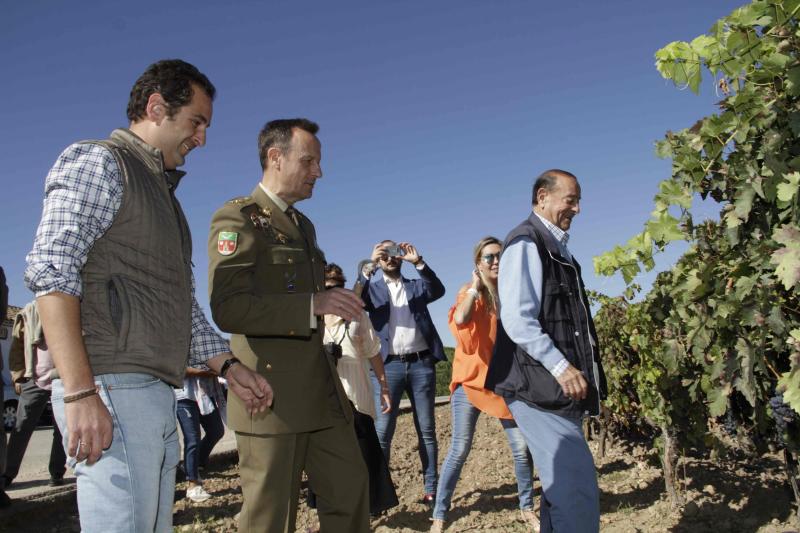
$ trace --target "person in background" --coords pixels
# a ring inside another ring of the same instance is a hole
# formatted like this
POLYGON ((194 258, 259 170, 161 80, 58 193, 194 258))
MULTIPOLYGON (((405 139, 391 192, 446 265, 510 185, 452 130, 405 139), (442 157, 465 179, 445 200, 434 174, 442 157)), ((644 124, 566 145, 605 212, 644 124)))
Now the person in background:
MULTIPOLYGON (((5 478, 6 486, 9 486, 18 473, 31 436, 51 398, 51 394, 54 366, 40 322, 36 302, 34 301, 27 304, 14 320, 9 360, 9 367, 16 392, 19 396, 16 424, 9 437, 5 478)), ((58 425, 54 423, 53 427, 50 457, 48 466, 51 486, 62 485, 66 467, 66 458, 58 425)))
POLYGON ((442 465, 432 517, 431 533, 443 531, 452 496, 463 466, 470 452, 477 420, 481 412, 500 419, 501 424, 505 431, 514 461, 521 517, 534 531, 539 532, 539 524, 533 508, 532 460, 524 439, 502 398, 483 388, 495 341, 498 306, 497 287, 501 243, 496 237, 484 237, 474 247, 472 281, 460 289, 455 304, 449 311, 449 325, 456 342, 450 386, 451 398, 452 435, 450 448, 442 465))
POLYGON ((199 470, 206 467, 211 451, 224 434, 225 430, 221 414, 225 407, 223 391, 215 373, 187 366, 183 388, 175 390, 177 405, 177 417, 184 438, 183 465, 189 487, 186 492, 187 498, 198 503, 210 499, 211 495, 204 489, 199 470), (204 433, 201 440, 201 427, 204 433))
MULTIPOLYGON (((435 363, 446 360, 442 342, 434 326, 427 305, 445 295, 445 287, 412 244, 384 240, 373 247, 371 262, 380 269, 363 277, 361 294, 373 326, 381 342, 381 350, 392 404, 397 406, 404 391, 410 399, 418 440, 418 447, 424 480, 423 502, 433 506, 437 481, 437 462, 438 446, 436 436, 434 411, 435 395, 435 363), (402 276, 401 269, 403 261, 413 264, 420 279, 408 279, 402 276)), ((386 460, 390 461, 391 444, 396 426, 397 409, 385 414, 379 413, 376 422, 376 429, 386 460)), ((380 405, 380 387, 373 376, 376 406, 380 405)))
MULTIPOLYGON (((6 448, 6 437, 4 424, 0 424, 0 508, 8 507, 12 502, 5 490, 6 448)), ((0 322, 5 320, 8 309, 8 288, 4 271, 0 266, 0 322)), ((2 352, 0 349, 0 405, 4 405, 4 381, 2 377, 3 361, 2 352)))
MULTIPOLYGON (((357 438, 368 470, 370 501, 370 514, 375 515, 399 504, 386 460, 381 449, 374 423, 376 412, 373 389, 368 373, 367 361, 380 388, 377 393, 380 398, 381 414, 387 414, 396 406, 392 406, 380 351, 380 343, 365 312, 357 321, 346 322, 336 315, 325 315, 325 333, 323 341, 327 346, 340 345, 342 355, 338 362, 337 368, 344 390, 354 407, 354 425, 357 438)), ((325 290, 345 287, 346 279, 341 268, 333 262, 325 266, 325 290)))

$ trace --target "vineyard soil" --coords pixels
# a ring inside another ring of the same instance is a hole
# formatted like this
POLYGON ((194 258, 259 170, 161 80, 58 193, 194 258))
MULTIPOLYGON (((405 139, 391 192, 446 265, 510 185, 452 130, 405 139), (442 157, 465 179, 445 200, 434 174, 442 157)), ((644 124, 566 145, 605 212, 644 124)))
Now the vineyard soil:
MULTIPOLYGON (((673 511, 667 501, 655 451, 636 443, 612 442, 605 458, 596 458, 601 488, 602 531, 612 533, 673 531, 678 532, 716 531, 778 533, 798 530, 791 511, 790 496, 778 455, 769 455, 756 460, 743 458, 708 460, 691 458, 679 465, 679 479, 688 502, 682 511, 673 511)), ((447 531, 475 531, 526 532, 517 512, 516 489, 510 453, 499 423, 487 417, 480 417, 473 448, 456 490, 447 531)), ((391 467, 401 504, 373 522, 373 530, 379 533, 428 531, 430 511, 419 502, 422 489, 413 423, 409 413, 399 416, 391 467)), ((207 490, 215 496, 207 502, 195 505, 185 498, 186 483, 178 484, 174 519, 176 531, 236 532, 234 517, 241 505, 238 471, 232 460, 224 460, 212 466, 205 474, 207 490)), ((1 529, 5 531, 57 532, 78 531, 78 523, 74 503, 71 499, 48 503, 11 516, 7 510, 1 529)), ((448 448, 450 432, 449 405, 442 405, 436 411, 441 463, 448 448)), ((297 525, 300 532, 313 523, 314 516, 301 501, 297 525)), ((598 446, 592 442, 595 454, 598 446)), ((537 483, 537 501, 540 490, 537 483)))

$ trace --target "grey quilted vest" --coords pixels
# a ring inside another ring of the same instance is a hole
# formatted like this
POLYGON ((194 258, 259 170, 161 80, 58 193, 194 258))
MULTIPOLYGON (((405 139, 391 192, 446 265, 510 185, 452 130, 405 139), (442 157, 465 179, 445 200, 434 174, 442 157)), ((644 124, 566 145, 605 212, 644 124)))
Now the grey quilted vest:
POLYGON ((191 240, 186 219, 173 192, 184 172, 164 170, 160 151, 147 144, 127 129, 117 129, 105 141, 85 141, 103 146, 113 154, 120 169, 124 190, 122 203, 111 227, 92 247, 82 273, 83 290, 81 313, 84 340, 94 374, 119 373, 147 373, 175 386, 182 386, 189 353, 191 330, 191 240))

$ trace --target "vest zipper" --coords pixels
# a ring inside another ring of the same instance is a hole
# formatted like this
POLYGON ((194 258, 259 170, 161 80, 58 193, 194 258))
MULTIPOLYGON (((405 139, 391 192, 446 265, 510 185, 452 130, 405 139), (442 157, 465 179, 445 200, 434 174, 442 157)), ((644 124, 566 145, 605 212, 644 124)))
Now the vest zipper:
POLYGON ((563 262, 558 259, 548 250, 548 253, 553 261, 562 265, 570 267, 574 271, 576 279, 578 291, 579 291, 578 298, 583 309, 586 318, 587 338, 589 343, 590 349, 591 360, 593 377, 597 392, 597 403, 598 415, 601 410, 601 398, 599 379, 599 368, 596 364, 594 358, 594 347, 592 341, 591 332, 589 326, 590 317, 583 300, 583 296, 581 288, 580 278, 578 274, 577 270, 573 264, 563 262))

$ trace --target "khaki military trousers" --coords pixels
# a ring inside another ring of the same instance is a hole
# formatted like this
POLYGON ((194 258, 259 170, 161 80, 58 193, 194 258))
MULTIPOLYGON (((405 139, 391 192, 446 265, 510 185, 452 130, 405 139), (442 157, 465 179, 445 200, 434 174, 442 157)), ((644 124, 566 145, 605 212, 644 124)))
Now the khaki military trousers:
POLYGON ((353 426, 351 422, 307 433, 272 435, 253 435, 236 432, 240 463, 240 471, 244 502, 239 521, 239 533, 294 533, 302 472, 305 471, 316 494, 321 533, 369 533, 369 503, 367 470, 355 434, 353 426))

